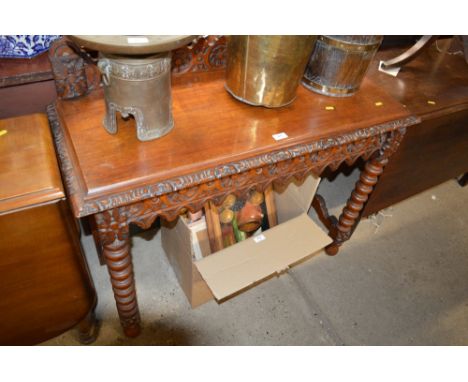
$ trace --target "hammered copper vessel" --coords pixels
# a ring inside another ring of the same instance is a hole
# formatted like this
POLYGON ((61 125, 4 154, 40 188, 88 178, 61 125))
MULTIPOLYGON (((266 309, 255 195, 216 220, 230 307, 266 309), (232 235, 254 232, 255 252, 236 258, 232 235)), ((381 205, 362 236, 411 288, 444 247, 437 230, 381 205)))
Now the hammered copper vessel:
POLYGON ((302 84, 312 91, 329 96, 340 97, 351 96, 358 90, 371 61, 378 49, 384 37, 375 35, 349 35, 345 36, 319 36, 303 77, 302 84))
POLYGON ((237 99, 249 104, 270 107, 280 107, 290 103, 296 98, 296 91, 302 76, 309 57, 314 47, 316 36, 229 36, 228 40, 228 53, 226 73, 226 90, 237 99))

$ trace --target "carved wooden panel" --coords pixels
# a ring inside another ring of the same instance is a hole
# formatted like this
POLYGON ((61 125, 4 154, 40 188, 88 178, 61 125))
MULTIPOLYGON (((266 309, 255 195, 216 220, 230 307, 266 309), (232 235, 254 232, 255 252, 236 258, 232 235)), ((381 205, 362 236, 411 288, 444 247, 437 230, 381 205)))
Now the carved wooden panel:
POLYGON ((210 71, 224 69, 226 65, 226 53, 227 49, 226 44, 226 38, 223 36, 207 36, 203 37, 199 37, 196 41, 181 48, 177 49, 172 52, 172 73, 175 75, 179 75, 190 72, 210 71))
POLYGON ((89 55, 67 38, 65 37, 53 42, 49 50, 48 56, 51 64, 58 97, 64 99, 71 99, 86 95, 89 92, 99 87, 100 83, 100 73, 89 55))

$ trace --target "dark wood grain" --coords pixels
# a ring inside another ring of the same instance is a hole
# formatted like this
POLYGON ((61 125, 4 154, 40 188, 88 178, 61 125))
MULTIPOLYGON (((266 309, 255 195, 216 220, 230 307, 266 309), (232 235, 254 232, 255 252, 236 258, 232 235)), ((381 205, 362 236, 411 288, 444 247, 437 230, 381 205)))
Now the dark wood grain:
MULTIPOLYGON (((419 57, 402 68, 397 78, 372 70, 369 74, 370 78, 404 104, 409 111, 421 117, 423 123, 410 127, 399 149, 393 156, 363 211, 363 216, 367 216, 429 188, 456 177, 468 171, 468 66, 462 56, 445 54, 438 51, 434 44, 419 57)), ((395 56, 399 50, 392 49, 378 54, 377 60, 395 56)), ((445 44, 450 44, 450 40, 437 41, 439 49, 443 50, 445 44)))
POLYGON ((31 59, 25 59, 16 58, 18 59, 6 58, 0 59, 0 88, 10 86, 14 86, 27 83, 38 82, 53 79, 53 76, 50 63, 46 52, 38 56, 31 59))
POLYGON ((45 113, 47 105, 53 102, 57 98, 55 84, 53 80, 47 80, 47 81, 28 83, 15 86, 0 88, 0 119, 8 118, 36 113, 45 113))
POLYGON ((38 56, 31 59, 0 59, 0 119, 41 112, 46 112, 46 106, 56 99, 56 91, 51 66, 46 52, 38 56))

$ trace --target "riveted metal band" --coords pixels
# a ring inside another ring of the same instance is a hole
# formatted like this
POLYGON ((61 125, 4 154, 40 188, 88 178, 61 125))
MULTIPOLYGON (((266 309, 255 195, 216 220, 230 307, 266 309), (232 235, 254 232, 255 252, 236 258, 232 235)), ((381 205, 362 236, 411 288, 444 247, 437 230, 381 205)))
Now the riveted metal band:
POLYGON ((349 96, 355 93, 358 89, 357 87, 351 88, 341 88, 325 86, 312 81, 306 77, 303 77, 302 80, 303 85, 311 90, 318 92, 322 94, 334 96, 349 96))
POLYGON ((370 44, 358 44, 346 42, 335 39, 331 36, 324 36, 322 35, 318 37, 318 40, 323 42, 328 45, 350 52, 368 52, 375 51, 381 45, 382 37, 378 38, 377 42, 370 44))

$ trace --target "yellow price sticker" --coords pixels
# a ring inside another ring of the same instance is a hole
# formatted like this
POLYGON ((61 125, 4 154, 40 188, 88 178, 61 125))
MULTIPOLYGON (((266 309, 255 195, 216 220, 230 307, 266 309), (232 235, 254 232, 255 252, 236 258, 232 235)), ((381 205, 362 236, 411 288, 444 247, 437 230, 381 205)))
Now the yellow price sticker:
POLYGON ((0 130, 0 136, 6 135, 7 134, 7 130, 0 130))

